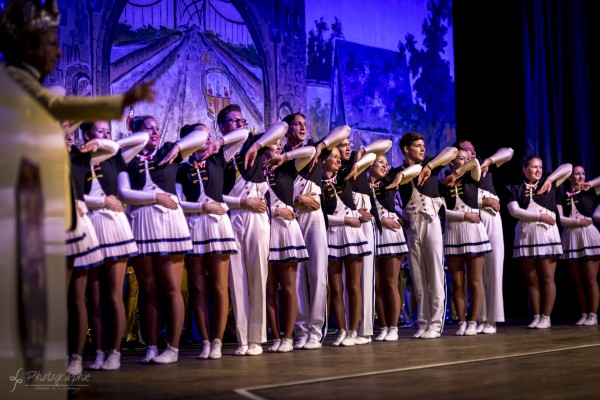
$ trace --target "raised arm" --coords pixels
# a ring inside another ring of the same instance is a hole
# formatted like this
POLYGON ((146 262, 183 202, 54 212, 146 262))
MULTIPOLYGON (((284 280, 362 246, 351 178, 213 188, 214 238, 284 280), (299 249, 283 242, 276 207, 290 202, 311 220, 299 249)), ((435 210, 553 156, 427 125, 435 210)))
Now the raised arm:
POLYGON ((497 151, 491 156, 485 159, 481 164, 482 169, 487 167, 490 165, 494 164, 498 167, 507 162, 511 160, 514 154, 514 149, 507 147, 505 148, 501 148, 497 151))
POLYGON ((458 152, 458 149, 455 147, 447 147, 432 159, 428 162, 421 172, 418 178, 417 186, 422 186, 424 183, 431 175, 432 170, 438 167, 447 165, 451 161, 455 159, 458 152))
POLYGON ((132 161, 135 156, 145 147, 149 139, 149 134, 146 132, 139 132, 130 135, 117 141, 118 144, 121 150, 121 154, 126 164, 132 161))
POLYGON ((180 153, 182 158, 186 158, 202 147, 206 142, 208 138, 208 132, 201 130, 195 130, 182 139, 179 140, 176 144, 179 148, 180 153))
POLYGON ((573 167, 571 163, 566 163, 561 165, 550 175, 549 175, 547 179, 559 186, 571 175, 573 167))
POLYGON ((339 144, 343 140, 349 137, 351 132, 351 128, 347 125, 343 125, 334 128, 316 147, 316 152, 309 164, 309 170, 313 171, 312 170, 316 164, 322 151, 326 148, 326 149, 331 150, 339 144))
POLYGON ((345 178, 346 181, 357 176, 370 166, 371 166, 376 159, 378 154, 372 153, 365 153, 359 160, 355 162, 349 174, 345 178))
POLYGON ((444 166, 446 165, 456 158, 458 151, 457 147, 446 147, 437 155, 431 160, 426 165, 432 170, 440 166, 444 166))
POLYGON ((350 136, 351 128, 347 125, 343 125, 334 128, 321 143, 326 148, 331 151, 335 147, 342 141, 350 136))
MULTIPOLYGON (((249 134, 250 134, 249 130, 244 128, 233 131, 227 134, 220 138, 216 141, 224 147, 224 155, 226 161, 230 161, 243 145, 249 134)), ((218 147, 217 150, 212 154, 218 152, 218 147)))
POLYGON ((408 183, 420 174, 422 170, 422 166, 419 164, 415 164, 408 167, 397 173, 394 179, 385 189, 390 189, 394 188, 397 189, 399 185, 403 185, 408 183))
POLYGON ((316 152, 316 149, 313 147, 300 147, 285 153, 281 155, 284 159, 284 161, 290 160, 294 160, 296 170, 299 171, 303 169, 310 161, 316 152))
POLYGON ((566 163, 561 165, 554 171, 550 174, 546 180, 543 185, 538 191, 539 195, 540 194, 544 193, 550 190, 552 183, 556 183, 556 186, 559 186, 571 175, 573 167, 571 163, 566 163))
POLYGON ((392 147, 393 143, 391 140, 383 139, 379 140, 377 140, 364 147, 364 149, 363 149, 365 153, 374 153, 377 155, 385 154, 388 150, 392 147))
POLYGON ((17 76, 15 79, 25 87, 25 89, 40 101, 57 120, 75 120, 79 121, 92 120, 110 120, 122 118, 124 110, 127 106, 143 101, 154 103, 156 91, 153 87, 154 82, 142 83, 132 87, 127 93, 120 95, 98 96, 93 97, 71 96, 65 96, 60 94, 56 94, 44 87, 38 84, 28 84, 32 79, 21 79, 17 76))
POLYGON ((82 153, 91 152, 90 165, 96 165, 102 162, 107 160, 117 154, 119 146, 115 141, 108 139, 92 139, 79 148, 82 153))
POLYGON ((593 188, 595 189, 595 193, 600 196, 600 176, 599 176, 594 179, 590 181, 583 184, 583 190, 589 190, 593 188))
POLYGON ((461 176, 465 173, 471 171, 471 176, 474 180, 478 182, 481 177, 481 168, 478 159, 473 159, 455 170, 443 180, 443 185, 451 185, 461 176))
POLYGON ((277 122, 271 125, 267 131, 255 142, 245 154, 244 163, 245 168, 251 167, 256 159, 258 150, 264 147, 268 147, 274 144, 284 136, 288 129, 288 124, 282 121, 281 122, 277 122))
POLYGON ((201 130, 195 130, 177 142, 165 157, 160 161, 159 166, 172 163, 180 153, 182 158, 186 158, 204 145, 208 138, 208 132, 201 130))

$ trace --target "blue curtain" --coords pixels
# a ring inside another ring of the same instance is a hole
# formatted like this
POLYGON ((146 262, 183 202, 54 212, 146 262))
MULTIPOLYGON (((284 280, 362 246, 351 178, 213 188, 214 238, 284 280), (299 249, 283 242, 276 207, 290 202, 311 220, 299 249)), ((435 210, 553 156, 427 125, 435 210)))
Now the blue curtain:
POLYGON ((592 89, 590 72, 591 42, 589 23, 600 23, 592 20, 591 0, 523 0, 521 4, 523 43, 523 61, 525 109, 525 154, 535 154, 541 157, 548 171, 563 163, 569 162, 575 165, 583 165, 588 173, 588 180, 598 175, 598 164, 594 153, 598 146, 598 140, 593 136, 592 121, 592 89))

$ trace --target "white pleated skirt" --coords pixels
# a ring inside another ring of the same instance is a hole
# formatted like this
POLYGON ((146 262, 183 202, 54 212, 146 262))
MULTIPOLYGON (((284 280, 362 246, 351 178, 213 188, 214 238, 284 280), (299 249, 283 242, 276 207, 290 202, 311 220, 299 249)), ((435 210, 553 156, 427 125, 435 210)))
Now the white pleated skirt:
POLYGON ((526 222, 520 219, 515 228, 515 235, 513 251, 513 255, 514 259, 523 258, 557 257, 562 255, 563 251, 561 239, 557 225, 549 225, 539 222, 526 222))
POLYGON ((340 260, 349 257, 364 257, 373 253, 368 248, 368 242, 361 228, 356 228, 349 226, 343 225, 341 226, 330 227, 327 232, 328 248, 328 255, 329 259, 340 260))
MULTIPOLYGON (((404 233, 402 228, 397 230, 393 230, 382 227, 382 230, 379 234, 376 249, 376 257, 389 257, 402 256, 408 253, 408 247, 404 233)), ((386 215, 384 217, 393 218, 391 215, 386 215)), ((395 218, 396 222, 399 219, 395 218)))
POLYGON ((76 213, 76 224, 75 229, 67 232, 66 246, 67 248, 67 258, 74 259, 74 269, 87 269, 99 266, 103 264, 104 260, 96 233, 92 223, 87 214, 88 210, 84 202, 77 200, 77 205, 84 213, 83 217, 76 213))
POLYGON ((188 220, 193 246, 192 252, 188 255, 197 256, 202 256, 218 254, 235 254, 238 252, 231 222, 228 214, 219 215, 209 214, 205 214, 189 215, 188 220))
POLYGON ((482 255, 493 251, 485 227, 482 223, 471 223, 467 221, 448 220, 444 234, 444 256, 451 256, 482 255))
POLYGON ((156 204, 150 205, 134 207, 130 214, 132 231, 137 243, 139 252, 138 256, 187 254, 193 249, 189 228, 181 207, 179 207, 175 210, 171 210, 156 204))
POLYGON ((95 229, 100 245, 104 260, 109 261, 124 259, 138 255, 138 248, 132 232, 131 227, 125 213, 102 209, 96 210, 88 214, 91 221, 95 229))
POLYGON ((586 257, 600 257, 600 233, 596 227, 593 224, 586 227, 581 227, 565 228, 562 235, 562 243, 564 254, 560 258, 571 260, 586 257))
POLYGON ((297 220, 288 221, 278 217, 273 217, 271 221, 270 248, 269 259, 269 263, 285 263, 291 261, 305 261, 309 258, 303 235, 297 220))

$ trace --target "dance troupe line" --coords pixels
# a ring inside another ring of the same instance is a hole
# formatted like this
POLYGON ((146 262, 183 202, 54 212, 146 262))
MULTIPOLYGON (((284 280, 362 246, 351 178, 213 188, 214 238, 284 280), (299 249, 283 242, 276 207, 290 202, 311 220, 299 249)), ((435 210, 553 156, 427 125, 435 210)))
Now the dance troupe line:
MULTIPOLYGON (((391 168, 385 155, 392 146, 391 140, 377 140, 358 150, 350 148, 350 126, 338 126, 317 142, 308 137, 304 114, 292 113, 260 134, 250 134, 240 107, 232 103, 217 116, 218 137, 202 122, 182 126, 179 141, 161 143, 160 127, 154 116, 136 116, 131 122, 132 135, 112 142, 108 120, 81 124, 84 146, 72 147, 72 132, 68 136, 78 212, 77 229, 69 232, 68 258, 72 267, 69 295, 69 373, 81 373, 86 330, 86 281, 93 289, 87 300, 94 305, 90 317, 96 356, 89 368, 109 370, 120 368, 119 346, 125 326, 121 293, 127 262, 133 266, 140 288, 143 337, 147 347, 143 363, 177 363, 185 312, 181 289, 183 269, 187 268, 191 306, 202 346, 198 359, 220 359, 230 303, 233 311, 237 344, 234 356, 321 349, 330 322, 338 328, 331 346, 353 346, 378 341, 397 341, 401 302, 398 281, 403 256, 408 258, 417 306, 417 329, 412 339, 436 339, 443 334, 446 308, 446 268, 450 278, 450 291, 458 319, 457 335, 493 334, 504 317, 502 282, 504 247, 499 196, 493 185, 493 173, 514 156, 512 148, 502 148, 481 161, 470 141, 462 140, 430 157, 425 153, 425 137, 417 132, 407 132, 398 141, 405 162, 391 168), (102 320, 100 283, 105 275, 112 308, 109 320, 102 320), (158 339, 163 308, 167 333, 167 346, 159 352, 158 339), (110 336, 111 348, 102 348, 103 336, 110 336), (375 316, 382 326, 375 337, 375 316), (267 326, 274 340, 268 341, 267 326)), ((597 326, 598 292, 596 281, 600 251, 600 234, 592 222, 600 220, 600 177, 586 182, 584 168, 565 163, 549 174, 543 172, 542 160, 534 155, 522 159, 523 182, 506 187, 509 214, 517 220, 512 257, 519 259, 528 285, 529 305, 533 318, 529 328, 548 329, 556 294, 554 274, 558 258, 566 260, 578 286, 582 316, 576 325, 597 326)))

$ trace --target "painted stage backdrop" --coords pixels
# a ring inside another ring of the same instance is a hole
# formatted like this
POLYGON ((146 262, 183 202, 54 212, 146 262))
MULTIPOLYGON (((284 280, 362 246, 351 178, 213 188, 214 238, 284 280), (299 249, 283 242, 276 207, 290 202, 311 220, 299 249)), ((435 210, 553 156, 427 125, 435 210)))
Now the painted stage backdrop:
MULTIPOLYGON (((95 95, 124 92, 137 82, 155 80, 159 95, 156 103, 135 105, 121 121, 113 121, 113 135, 116 139, 128 134, 127 121, 131 116, 150 114, 159 121, 165 142, 177 140, 180 126, 198 121, 210 125, 217 136, 216 115, 227 104, 236 103, 240 105, 252 131, 259 132, 291 112, 301 111, 307 115, 310 134, 315 140, 324 136, 336 125, 347 124, 353 128, 352 142, 357 146, 378 138, 390 138, 396 143, 407 130, 416 130, 426 134, 428 154, 434 154, 455 140, 454 79, 451 0, 380 0, 366 3, 361 0, 82 0, 58 0, 62 16, 59 35, 63 56, 46 84, 63 86, 68 94, 95 95)), ((402 161, 396 144, 390 160, 394 166, 402 161)))

